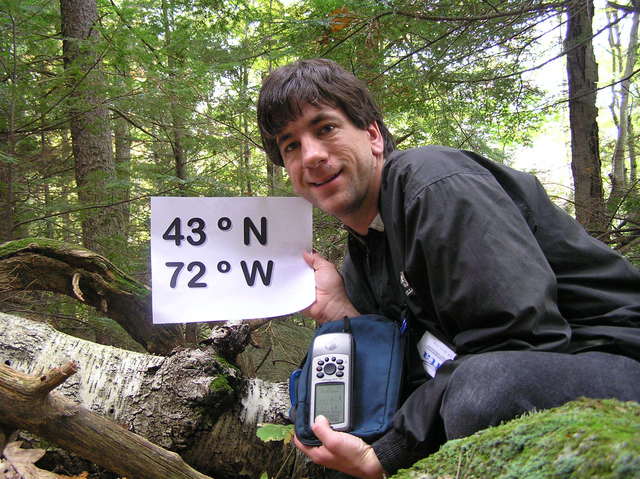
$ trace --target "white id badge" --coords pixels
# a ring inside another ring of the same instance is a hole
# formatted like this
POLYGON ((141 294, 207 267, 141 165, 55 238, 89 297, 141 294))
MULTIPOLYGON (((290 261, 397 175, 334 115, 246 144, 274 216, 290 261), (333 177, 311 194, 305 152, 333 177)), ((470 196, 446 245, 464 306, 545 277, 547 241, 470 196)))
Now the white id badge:
POLYGON ((429 376, 435 377, 437 369, 447 360, 455 359, 456 355, 451 349, 433 335, 427 331, 424 334, 417 345, 418 351, 423 364, 424 369, 429 376))

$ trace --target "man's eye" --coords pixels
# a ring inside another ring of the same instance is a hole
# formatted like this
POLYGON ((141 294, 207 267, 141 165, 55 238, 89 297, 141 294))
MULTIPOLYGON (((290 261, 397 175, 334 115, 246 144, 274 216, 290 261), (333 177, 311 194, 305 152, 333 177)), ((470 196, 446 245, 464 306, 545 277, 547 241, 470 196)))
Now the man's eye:
POLYGON ((291 142, 287 144, 286 144, 284 148, 284 152, 290 152, 296 149, 298 144, 296 143, 298 142, 291 142))
POLYGON ((330 132, 335 128, 334 125, 330 124, 325 124, 327 125, 323 125, 320 129, 320 134, 325 134, 330 132))

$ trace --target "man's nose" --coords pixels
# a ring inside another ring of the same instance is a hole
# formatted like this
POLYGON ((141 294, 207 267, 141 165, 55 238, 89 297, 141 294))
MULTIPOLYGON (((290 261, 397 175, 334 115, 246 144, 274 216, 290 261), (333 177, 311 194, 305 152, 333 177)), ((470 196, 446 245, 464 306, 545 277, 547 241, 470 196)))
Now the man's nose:
POLYGON ((311 137, 307 137, 301 142, 302 156, 302 160, 304 168, 314 168, 318 166, 327 159, 327 152, 325 147, 319 139, 311 137))

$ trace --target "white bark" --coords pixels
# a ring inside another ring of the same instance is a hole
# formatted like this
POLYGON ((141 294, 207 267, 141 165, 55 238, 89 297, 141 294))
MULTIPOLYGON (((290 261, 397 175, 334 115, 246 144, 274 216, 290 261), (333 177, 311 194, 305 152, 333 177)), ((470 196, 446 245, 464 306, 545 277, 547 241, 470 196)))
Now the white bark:
POLYGON ((611 194, 617 202, 623 193, 620 189, 627 187, 627 179, 624 154, 627 141, 630 112, 629 104, 630 88, 632 74, 635 67, 637 55, 638 33, 640 21, 640 15, 638 11, 634 11, 633 16, 624 70, 618 93, 619 97, 618 132, 612 162, 612 177, 614 189, 611 194))
MULTIPOLYGON (((178 452, 199 471, 217 477, 259 477, 262 471, 275 472, 289 455, 292 446, 276 442, 262 443, 255 435, 256 425, 263 422, 282 423, 288 408, 287 386, 282 383, 270 383, 257 379, 244 380, 236 369, 217 360, 213 350, 182 350, 168 358, 132 352, 93 343, 63 334, 44 324, 0 313, 0 360, 20 372, 34 375, 73 360, 79 363, 79 371, 56 390, 87 408, 113 420, 162 447, 178 452), (229 382, 233 388, 219 388, 220 377, 229 382)), ((307 465, 293 453, 282 477, 300 477, 304 473, 308 476, 307 465)))

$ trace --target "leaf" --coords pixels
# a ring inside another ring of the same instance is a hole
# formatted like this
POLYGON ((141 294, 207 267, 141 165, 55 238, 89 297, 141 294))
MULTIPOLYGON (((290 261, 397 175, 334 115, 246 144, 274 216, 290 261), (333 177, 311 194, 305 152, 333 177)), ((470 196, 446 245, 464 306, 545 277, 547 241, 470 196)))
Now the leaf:
POLYGON ((356 18, 349 12, 348 8, 344 6, 340 8, 337 8, 330 12, 330 16, 329 27, 331 32, 335 33, 349 26, 356 18))
POLYGON ((283 441, 286 445, 290 442, 294 435, 294 426, 291 424, 288 425, 268 424, 259 425, 256 434, 263 442, 276 441, 283 441))
POLYGON ((0 462, 0 471, 5 479, 87 479, 88 473, 84 472, 77 476, 69 476, 59 475, 36 467, 34 463, 44 456, 45 451, 41 449, 21 449, 22 441, 14 441, 7 444, 3 450, 3 454, 6 460, 0 462))

